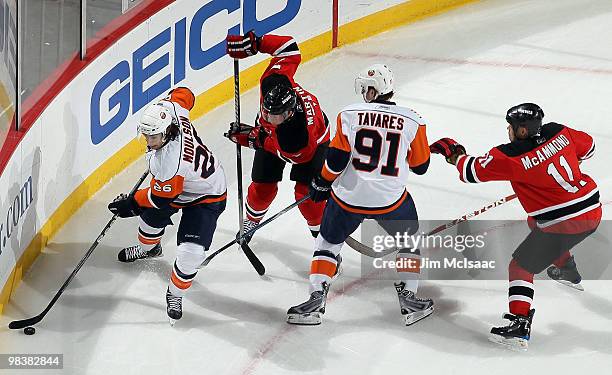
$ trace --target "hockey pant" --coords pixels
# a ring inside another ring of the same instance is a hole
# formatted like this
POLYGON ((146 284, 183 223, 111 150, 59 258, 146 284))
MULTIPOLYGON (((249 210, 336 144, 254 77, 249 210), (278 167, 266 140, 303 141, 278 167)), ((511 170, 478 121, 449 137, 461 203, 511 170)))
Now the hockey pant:
MULTIPOLYGON (((200 265, 205 258, 205 252, 211 245, 218 218, 225 208, 226 202, 222 201, 208 204, 200 204, 182 208, 182 214, 177 235, 177 251, 170 278, 169 289, 174 296, 184 296, 196 275, 200 265)), ((161 209, 146 209, 140 217, 138 240, 145 250, 149 250, 160 242, 166 225, 172 225, 171 216, 178 212, 179 208, 168 207, 161 209)))
MULTIPOLYGON (((402 204, 392 211, 380 214, 368 214, 351 212, 342 208, 332 197, 327 201, 321 225, 321 231, 315 242, 315 250, 311 264, 310 277, 310 292, 321 290, 323 282, 330 284, 337 267, 337 257, 340 253, 343 244, 347 237, 357 229, 364 219, 372 219, 377 221, 389 235, 394 235, 399 232, 411 235, 418 231, 418 215, 412 198, 408 193, 402 204)), ((406 283, 406 288, 416 293, 421 270, 420 265, 421 256, 418 249, 404 249, 397 254, 398 258, 410 258, 409 264, 414 264, 414 267, 398 270, 398 278, 406 283)))

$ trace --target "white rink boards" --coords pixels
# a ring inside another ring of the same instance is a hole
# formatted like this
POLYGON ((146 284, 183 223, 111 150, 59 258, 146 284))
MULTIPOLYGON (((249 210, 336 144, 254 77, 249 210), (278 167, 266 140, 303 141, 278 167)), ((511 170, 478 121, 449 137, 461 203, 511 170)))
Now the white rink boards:
MULTIPOLYGON (((172 329, 166 320, 164 295, 175 252, 176 227, 171 227, 163 238, 164 258, 124 265, 115 261, 118 249, 136 242, 136 219, 117 221, 67 291, 31 337, 0 328, 0 353, 64 353, 65 374, 341 374, 430 373, 477 374, 552 371, 558 374, 595 373, 608 367, 612 360, 612 312, 611 281, 586 281, 583 294, 549 281, 536 280, 534 327, 528 353, 512 353, 487 341, 487 333, 507 307, 507 281, 424 281, 419 293, 435 298, 436 310, 431 317, 411 327, 403 327, 392 282, 360 280, 360 258, 352 249, 343 249, 345 274, 333 285, 322 327, 296 327, 285 324, 286 308, 305 300, 313 241, 297 209, 257 234, 251 245, 266 266, 267 275, 260 279, 243 255, 234 248, 222 254, 200 272, 184 303, 184 317, 172 329)), ((343 106, 361 99, 353 93, 353 74, 370 63, 385 62, 395 71, 397 102, 412 107, 427 120, 430 142, 446 135, 456 139, 475 155, 506 141, 505 112, 512 105, 528 100, 542 105, 548 121, 561 122, 593 134, 597 143, 596 155, 582 166, 599 184, 603 203, 610 202, 612 182, 607 165, 612 142, 609 120, 612 116, 612 46, 604 42, 612 38, 612 3, 605 1, 490 1, 474 4, 346 46, 300 67, 296 80, 317 95, 331 120, 343 106)), ((105 205, 118 193, 128 191, 144 169, 144 162, 136 162, 105 187, 66 224, 31 268, 0 321, 3 328, 12 320, 36 315, 43 309, 110 217, 105 205)), ((409 191, 413 194, 421 218, 450 220, 511 192, 508 184, 467 185, 459 182, 455 171, 434 155, 428 175, 413 176, 409 191)), ((235 237, 237 213, 234 145, 221 136, 234 114, 231 101, 195 122, 202 139, 223 162, 229 181, 228 209, 220 218, 212 249, 216 249, 235 237)), ((516 200, 483 215, 483 219, 519 219, 525 216, 516 200)), ((257 89, 242 95, 243 122, 252 122, 257 108, 257 89)), ((282 209, 293 200, 293 184, 285 180, 269 213, 282 209)), ((245 189, 249 180, 252 151, 243 150, 245 189)), ((604 218, 610 218, 609 205, 604 205, 604 218)))

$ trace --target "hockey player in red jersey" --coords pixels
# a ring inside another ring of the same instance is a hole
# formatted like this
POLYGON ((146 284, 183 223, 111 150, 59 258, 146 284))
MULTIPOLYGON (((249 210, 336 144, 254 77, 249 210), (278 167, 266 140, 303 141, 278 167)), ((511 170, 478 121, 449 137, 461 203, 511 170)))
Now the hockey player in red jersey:
MULTIPOLYGON (((260 111, 254 127, 242 124, 237 128, 232 123, 231 130, 226 135, 231 141, 256 150, 251 174, 252 182, 249 186, 246 201, 246 218, 244 222, 244 231, 250 230, 262 220, 278 191, 277 183, 282 180, 283 170, 287 162, 292 165, 290 179, 296 182, 294 190, 296 201, 308 195, 308 186, 313 177, 320 171, 329 142, 328 121, 321 109, 317 98, 294 81, 294 75, 301 61, 301 55, 295 40, 289 36, 266 35, 259 37, 250 31, 243 36, 230 34, 227 38, 227 52, 231 57, 241 59, 260 52, 272 55, 272 59, 260 79, 260 111)), ((299 205, 299 209, 306 221, 314 238, 318 234, 325 202, 315 202, 309 199, 299 205)))
POLYGON ((507 118, 510 143, 494 147, 485 156, 475 157, 466 154, 465 148, 450 138, 444 138, 431 145, 431 152, 442 154, 450 164, 456 165, 460 180, 467 183, 476 183, 490 181, 509 181, 526 213, 531 232, 512 254, 513 258, 509 266, 509 314, 504 314, 504 318, 510 320, 509 326, 491 328, 491 340, 511 347, 525 350, 528 345, 532 320, 535 310, 531 308, 534 292, 533 277, 547 268, 548 277, 580 290, 581 277, 569 251, 595 231, 601 219, 602 212, 597 185, 592 178, 580 170, 580 163, 593 155, 595 147, 593 138, 588 134, 557 123, 542 124, 544 113, 538 105, 531 103, 524 103, 508 109, 507 118))
POLYGON ((189 111, 194 105, 195 96, 188 88, 180 87, 171 91, 168 97, 146 108, 137 129, 146 138, 148 149, 146 156, 152 178, 149 187, 138 190, 134 196, 122 195, 109 204, 109 209, 121 218, 139 216, 138 244, 121 250, 118 255, 119 261, 126 262, 162 256, 161 240, 166 226, 173 224, 170 217, 182 210, 177 236, 177 250, 166 295, 167 313, 172 324, 182 316, 182 298, 190 287, 211 244, 218 217, 224 211, 226 202, 226 183, 224 171, 218 160, 203 143, 189 119, 189 111))
MULTIPOLYGON (((374 64, 360 73, 355 80, 356 93, 362 94, 365 102, 348 106, 338 114, 336 125, 331 131, 333 136, 323 168, 311 183, 311 194, 313 201, 327 201, 319 235, 316 239, 310 272, 310 297, 306 302, 292 307, 287 311, 287 322, 291 324, 310 325, 321 324, 328 291, 338 269, 338 259, 344 242, 350 234, 354 232, 365 219, 374 219, 390 236, 398 233, 415 234, 418 229, 418 216, 414 201, 406 189, 410 172, 421 175, 428 171, 430 152, 426 134, 426 126, 422 117, 411 109, 397 105, 391 99, 394 94, 393 74, 385 64, 374 64)), ((431 315, 434 309, 433 299, 416 297, 421 269, 420 264, 421 258, 418 249, 404 249, 397 255, 416 265, 398 272, 398 280, 395 285, 402 315, 407 326, 431 315)))

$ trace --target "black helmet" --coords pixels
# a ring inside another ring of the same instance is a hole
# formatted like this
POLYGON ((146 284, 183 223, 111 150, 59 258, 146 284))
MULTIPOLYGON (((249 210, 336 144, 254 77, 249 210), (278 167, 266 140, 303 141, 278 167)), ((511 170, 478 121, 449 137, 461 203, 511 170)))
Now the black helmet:
POLYGON ((524 127, 527 129, 529 137, 539 134, 542 124, 542 120, 544 116, 544 112, 537 104, 531 103, 524 103, 512 107, 507 111, 506 120, 513 128, 515 133, 519 127, 524 127))
POLYGON ((265 94, 262 106, 264 110, 273 115, 278 115, 290 110, 294 110, 297 103, 297 98, 295 92, 290 86, 280 84, 275 86, 265 94))

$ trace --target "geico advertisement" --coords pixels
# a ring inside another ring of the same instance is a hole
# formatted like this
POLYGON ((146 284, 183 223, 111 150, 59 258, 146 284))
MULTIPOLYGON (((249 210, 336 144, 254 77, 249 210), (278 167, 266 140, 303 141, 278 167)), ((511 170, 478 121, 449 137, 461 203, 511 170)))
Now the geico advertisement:
POLYGON ((259 35, 268 33, 291 22, 297 15, 302 4, 302 0, 286 0, 285 7, 262 18, 262 14, 267 14, 266 10, 254 0, 236 0, 214 0, 207 2, 194 12, 192 16, 181 18, 172 25, 147 40, 131 52, 121 56, 126 58, 111 65, 106 73, 102 74, 92 87, 90 98, 90 120, 91 142, 95 145, 99 144, 124 123, 126 119, 169 90, 184 81, 189 71, 201 71, 225 55, 225 40, 223 35, 232 34, 239 34, 252 29, 259 35), (214 35, 216 40, 208 40, 209 35, 214 35), (238 23, 227 20, 240 18, 238 23), (219 30, 228 30, 220 34, 219 30))

